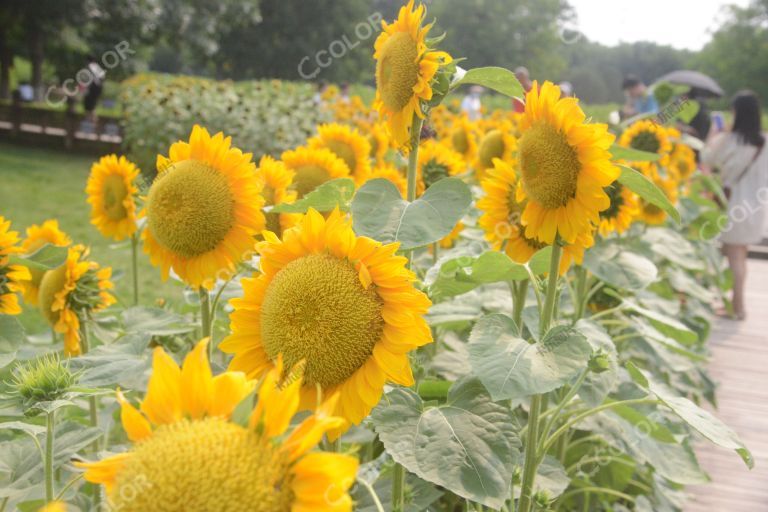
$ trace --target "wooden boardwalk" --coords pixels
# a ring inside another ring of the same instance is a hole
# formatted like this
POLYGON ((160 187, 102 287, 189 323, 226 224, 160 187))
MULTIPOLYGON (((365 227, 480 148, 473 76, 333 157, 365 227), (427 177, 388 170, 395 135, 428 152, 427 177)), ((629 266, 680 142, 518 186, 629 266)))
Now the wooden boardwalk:
POLYGON ((751 259, 748 264, 747 317, 746 322, 719 321, 713 330, 711 340, 712 356, 710 366, 712 376, 719 384, 717 395, 719 407, 715 414, 738 433, 755 458, 755 468, 750 472, 734 452, 701 443, 697 450, 700 462, 713 480, 709 485, 688 488, 691 500, 685 512, 768 512, 768 261, 751 259))

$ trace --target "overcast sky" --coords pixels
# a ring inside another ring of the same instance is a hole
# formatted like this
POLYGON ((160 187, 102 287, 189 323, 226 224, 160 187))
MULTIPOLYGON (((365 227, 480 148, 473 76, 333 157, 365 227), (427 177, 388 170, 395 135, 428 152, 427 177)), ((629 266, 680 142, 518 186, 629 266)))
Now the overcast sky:
POLYGON ((749 0, 569 0, 577 15, 576 28, 590 40, 611 46, 624 42, 650 41, 683 49, 699 50, 710 38, 710 31, 718 26, 717 21, 722 19, 721 8, 729 4, 744 6, 749 5, 749 0))

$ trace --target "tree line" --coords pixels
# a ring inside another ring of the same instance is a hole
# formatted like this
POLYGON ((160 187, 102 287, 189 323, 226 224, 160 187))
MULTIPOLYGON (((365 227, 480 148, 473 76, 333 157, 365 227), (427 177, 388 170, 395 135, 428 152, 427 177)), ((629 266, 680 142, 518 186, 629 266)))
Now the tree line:
MULTIPOLYGON (((61 83, 84 67, 87 54, 102 57, 121 43, 129 45, 131 55, 109 70, 109 80, 119 80, 138 71, 148 70, 209 76, 224 79, 276 78, 294 80, 369 82, 373 72, 372 47, 381 19, 392 19, 402 2, 398 0, 146 0, 5 0, 0 7, 0 98, 9 98, 13 64, 22 58, 29 63, 28 79, 40 98, 49 82, 61 83)), ((429 15, 439 19, 437 30, 449 35, 441 45, 469 66, 497 65, 513 68, 524 64, 534 78, 571 81, 578 95, 590 103, 622 101, 621 79, 630 72, 649 82, 672 69, 691 68, 711 74, 729 92, 748 86, 768 99, 768 0, 753 0, 747 7, 729 6, 724 21, 701 51, 693 52, 645 42, 606 47, 563 29, 575 15, 567 0, 443 0, 429 3, 429 15)))

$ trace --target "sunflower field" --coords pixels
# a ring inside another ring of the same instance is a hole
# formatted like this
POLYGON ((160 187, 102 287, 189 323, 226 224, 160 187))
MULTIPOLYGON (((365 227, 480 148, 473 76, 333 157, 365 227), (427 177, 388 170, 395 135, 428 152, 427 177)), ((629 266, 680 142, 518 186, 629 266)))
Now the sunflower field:
POLYGON ((249 88, 197 79, 138 76, 124 85, 126 155, 107 155, 93 163, 80 208, 89 208, 94 231, 132 252, 132 268, 112 269, 109 261, 92 261, 88 247, 64 233, 54 218, 20 231, 11 218, 0 218, 0 510, 261 511, 678 511, 686 504, 685 486, 708 482, 694 455, 693 443, 711 442, 731 450, 751 468, 752 456, 733 431, 709 412, 716 404, 713 382, 706 372, 712 306, 731 286, 713 239, 720 214, 718 184, 696 171, 695 153, 678 131, 645 118, 620 128, 588 120, 578 102, 550 82, 536 83, 526 93, 511 71, 495 67, 464 70, 431 36, 424 6, 409 1, 375 41, 376 95, 371 105, 331 88, 314 100, 308 86, 273 81, 249 88), (525 102, 522 114, 498 109, 473 122, 442 100, 470 83, 525 102), (183 283, 183 308, 139 303, 138 260, 149 259, 158 278, 183 283), (26 333, 18 319, 21 308, 36 309, 51 333, 26 333), (132 281, 132 294, 120 298, 112 289, 115 276, 132 281))

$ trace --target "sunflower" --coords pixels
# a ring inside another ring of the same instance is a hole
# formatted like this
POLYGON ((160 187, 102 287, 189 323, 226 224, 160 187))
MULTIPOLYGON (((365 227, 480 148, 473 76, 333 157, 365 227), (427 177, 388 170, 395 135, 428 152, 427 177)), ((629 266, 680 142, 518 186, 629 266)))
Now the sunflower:
POLYGON ((369 157, 378 162, 383 161, 392 144, 385 124, 380 122, 375 122, 371 127, 369 131, 370 133, 368 139, 370 147, 369 157))
POLYGON ((329 149, 321 148, 311 148, 303 146, 283 153, 281 159, 288 169, 295 172, 293 186, 300 198, 312 191, 318 186, 333 179, 347 177, 349 173, 349 169, 346 163, 329 149))
POLYGON ((485 133, 480 140, 477 152, 475 166, 475 170, 478 180, 482 180, 484 176, 485 171, 494 167, 494 159, 498 158, 504 161, 511 161, 513 157, 513 153, 517 150, 517 140, 510 134, 508 124, 502 123, 496 128, 491 129, 485 133))
POLYGON ((472 161, 475 157, 478 150, 478 146, 476 128, 473 123, 463 115, 456 118, 450 130, 449 139, 451 147, 456 151, 461 154, 466 161, 472 161))
POLYGON ((484 195, 477 201, 477 208, 483 212, 477 223, 484 229, 486 238, 495 250, 500 250, 504 247, 504 252, 512 259, 519 263, 527 263, 534 253, 547 245, 535 239, 527 238, 520 220, 524 205, 516 201, 516 189, 520 184, 512 164, 497 158, 494 162, 494 168, 487 171, 486 177, 481 183, 484 195))
POLYGON ((619 145, 643 151, 660 155, 658 162, 661 166, 666 166, 669 161, 669 155, 672 149, 670 138, 668 131, 665 127, 648 119, 644 119, 634 123, 623 132, 619 140, 619 145))
POLYGON ((445 249, 449 249, 454 247, 455 243, 458 239, 465 226, 463 222, 459 221, 450 233, 443 238, 439 242, 440 247, 445 249))
POLYGON ((696 169, 696 156, 694 151, 688 145, 681 143, 676 143, 670 155, 669 169, 673 172, 674 178, 680 181, 685 181, 693 174, 696 169))
POLYGON ((335 210, 327 219, 311 208, 300 224, 286 232, 282 241, 271 235, 259 245, 261 274, 251 279, 243 279, 244 297, 232 300, 231 333, 219 346, 224 352, 234 354, 229 370, 245 372, 256 379, 273 366, 281 353, 288 367, 306 360, 302 398, 303 406, 314 403, 318 386, 326 395, 341 394, 333 413, 358 424, 380 400, 386 380, 408 386, 414 384, 407 352, 432 341, 431 331, 423 317, 431 304, 426 295, 414 288, 415 275, 405 267, 407 258, 395 255, 399 244, 382 244, 366 237, 357 237, 352 230, 351 221, 335 210))
MULTIPOLYGON (((407 179, 403 172, 398 169, 394 164, 387 162, 381 162, 376 165, 369 176, 368 180, 379 178, 386 179, 394 184, 398 189, 402 197, 406 197, 407 191, 407 179)), ((423 183, 417 181, 417 193, 419 184, 423 187, 423 183)))
POLYGON ((112 154, 103 157, 92 166, 85 190, 88 196, 87 201, 92 206, 91 215, 91 222, 100 232, 104 236, 119 241, 129 237, 137 231, 135 197, 138 192, 136 180, 140 172, 136 165, 129 161, 123 156, 112 154))
MULTIPOLYGON (((66 247, 71 245, 72 241, 59 227, 57 220, 53 219, 45 220, 42 225, 32 225, 26 229, 26 236, 21 245, 21 252, 27 255, 31 255, 47 244, 59 247, 66 247)), ((24 283, 23 294, 25 300, 28 304, 36 306, 38 303, 38 297, 39 287, 45 272, 34 268, 29 268, 31 279, 24 283)))
POLYGON ((576 98, 560 98, 560 88, 547 81, 540 87, 535 81, 532 88, 526 95, 525 112, 521 120, 522 135, 518 142, 518 152, 521 186, 517 188, 517 202, 527 200, 521 219, 527 237, 551 244, 558 236, 567 243, 575 243, 579 236, 592 232, 593 226, 599 223, 599 212, 610 207, 610 199, 603 189, 619 177, 619 169, 611 163, 610 147, 614 139, 604 124, 588 124, 576 98))
POLYGON ((417 172, 421 183, 419 187, 423 191, 436 182, 446 177, 459 175, 467 171, 467 167, 462 155, 445 145, 437 142, 433 139, 429 139, 421 144, 420 150, 418 156, 418 161, 417 172))
POLYGON ((113 288, 111 281, 111 267, 102 268, 95 262, 87 260, 88 250, 82 245, 69 247, 66 262, 56 269, 47 271, 40 282, 39 291, 39 306, 43 315, 56 332, 63 333, 65 354, 69 356, 79 355, 82 351, 80 333, 80 323, 91 314, 101 310, 115 303, 115 299, 108 290, 113 288))
MULTIPOLYGON (((677 183, 673 178, 661 176, 657 170, 655 165, 639 166, 642 173, 652 181, 664 192, 668 199, 673 205, 677 203, 678 195, 677 183)), ((667 213, 657 206, 641 198, 639 202, 639 209, 638 218, 647 224, 652 225, 658 225, 663 224, 667 217, 667 213)))
POLYGON ((163 280, 167 279, 171 269, 190 286, 211 288, 217 277, 233 272, 235 267, 254 246, 254 235, 265 228, 265 219, 261 209, 265 201, 260 194, 262 182, 256 177, 252 155, 231 147, 231 138, 219 133, 212 137, 207 130, 196 125, 192 131, 189 142, 176 142, 171 146, 168 159, 159 155, 157 160, 158 174, 149 192, 144 213, 148 219, 147 228, 143 231, 144 249, 153 264, 160 267, 163 280))
POLYGON ((426 12, 423 4, 414 9, 414 1, 410 0, 408 4, 400 9, 398 18, 390 24, 382 21, 382 31, 375 42, 376 78, 377 89, 373 106, 387 123, 393 139, 399 148, 407 143, 414 116, 425 118, 420 101, 429 101, 432 97, 431 82, 440 67, 451 62, 451 56, 444 52, 431 50, 426 43, 426 37, 432 25, 422 25, 426 12))
POLYGON ((355 128, 337 123, 318 125, 318 136, 309 139, 308 144, 311 149, 324 148, 328 149, 344 161, 348 168, 350 174, 358 185, 364 182, 371 169, 369 156, 371 152, 370 141, 355 128))
POLYGON ((603 236, 606 236, 612 232, 621 233, 625 232, 638 215, 639 211, 639 197, 619 182, 616 181, 605 189, 610 199, 610 204, 609 208, 600 212, 600 222, 598 226, 599 233, 603 236))
MULTIPOLYGON (((264 155, 260 161, 255 175, 263 182, 262 195, 265 201, 265 206, 272 206, 287 203, 293 203, 296 199, 296 191, 290 189, 293 181, 294 173, 281 162, 276 160, 270 156, 264 155)), ((301 218, 300 214, 271 213, 265 213, 266 229, 280 235, 286 229, 294 225, 301 218)))
POLYGON ((16 293, 22 291, 22 287, 26 281, 30 280, 31 276, 29 271, 24 265, 10 265, 10 255, 15 254, 21 251, 17 244, 19 240, 18 232, 14 231, 10 231, 11 222, 0 215, 0 314, 11 315, 16 315, 21 313, 21 308, 16 293))
POLYGON ((95 462, 75 463, 85 470, 85 481, 105 486, 111 506, 124 512, 154 510, 198 512, 216 510, 260 512, 350 511, 353 505, 347 491, 355 481, 358 460, 342 454, 312 451, 327 430, 341 427, 343 419, 329 415, 326 408, 319 408, 293 429, 289 426, 299 404, 300 374, 282 379, 280 362, 266 375, 259 389, 258 405, 251 411, 247 426, 232 422, 231 417, 237 405, 248 397, 255 385, 241 372, 226 372, 214 377, 207 356, 205 338, 187 355, 181 367, 159 346, 153 353, 153 369, 144 399, 137 410, 118 390, 122 425, 133 445, 130 450, 95 462))

